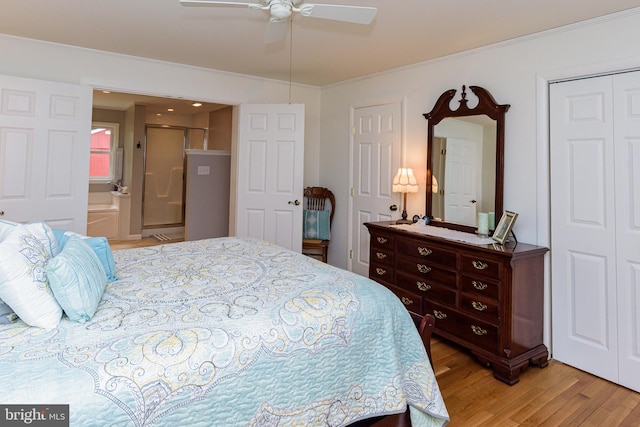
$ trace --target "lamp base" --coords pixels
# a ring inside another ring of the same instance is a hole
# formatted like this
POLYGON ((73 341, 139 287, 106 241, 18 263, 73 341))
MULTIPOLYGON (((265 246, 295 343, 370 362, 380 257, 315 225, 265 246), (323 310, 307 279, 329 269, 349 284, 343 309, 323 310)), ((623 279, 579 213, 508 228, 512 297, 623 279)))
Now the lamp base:
MULTIPOLYGON (((396 221, 396 224, 411 224, 414 222, 408 219, 408 215, 406 209, 402 211, 402 218, 396 221)), ((406 192, 405 194, 405 199, 406 197, 406 192)), ((406 199, 405 201, 405 206, 406 204, 406 199)))

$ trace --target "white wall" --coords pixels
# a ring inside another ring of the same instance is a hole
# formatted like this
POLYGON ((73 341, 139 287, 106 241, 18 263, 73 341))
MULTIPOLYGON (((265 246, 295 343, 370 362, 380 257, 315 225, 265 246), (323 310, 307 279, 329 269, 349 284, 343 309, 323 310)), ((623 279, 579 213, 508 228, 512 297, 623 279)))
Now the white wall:
MULTIPOLYGON (((242 103, 289 103, 289 82, 276 81, 135 57, 115 54, 9 36, 0 35, 0 74, 76 84, 86 84, 96 87, 128 92, 171 97, 179 96, 189 99, 236 105, 242 103)), ((316 185, 319 179, 318 159, 320 102, 321 90, 315 87, 293 84, 292 89, 292 103, 305 103, 305 185, 316 185)))
MULTIPOLYGON (((548 246, 550 241, 548 158, 548 117, 547 82, 551 80, 640 67, 640 53, 637 42, 640 38, 640 7, 633 10, 565 28, 450 56, 404 68, 324 88, 322 94, 320 183, 335 192, 337 209, 332 226, 332 241, 329 253, 329 263, 346 268, 349 247, 348 233, 350 116, 350 108, 403 100, 403 152, 404 166, 413 168, 420 182, 421 192, 408 197, 408 216, 425 213, 426 121, 422 114, 430 111, 441 93, 449 89, 460 89, 462 85, 477 85, 489 90, 499 104, 511 104, 511 109, 506 114, 504 208, 520 213, 514 229, 519 241, 548 246)), ((550 287, 549 262, 547 256, 545 276, 545 343, 550 346, 550 287)))

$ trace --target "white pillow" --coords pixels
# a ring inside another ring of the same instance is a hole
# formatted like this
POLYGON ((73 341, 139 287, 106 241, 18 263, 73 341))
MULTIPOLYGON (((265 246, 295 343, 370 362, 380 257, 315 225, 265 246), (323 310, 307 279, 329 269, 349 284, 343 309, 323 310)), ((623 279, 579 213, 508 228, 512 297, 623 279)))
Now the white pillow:
MULTIPOLYGON (((50 252, 51 256, 54 256, 58 254, 60 250, 54 231, 46 223, 40 222, 24 224, 28 231, 32 231, 36 236, 50 252)), ((0 242, 4 239, 15 226, 21 225, 21 224, 5 220, 0 220, 0 242)))
POLYGON ((6 236, 18 223, 17 223, 10 221, 4 220, 0 220, 0 241, 2 241, 6 236))
POLYGON ((33 223, 28 223, 23 225, 26 229, 32 233, 36 238, 38 238, 48 251, 51 257, 56 256, 60 251, 60 249, 55 235, 52 228, 45 223, 41 222, 37 222, 33 223))
POLYGON ((15 225, 0 243, 0 298, 28 325, 46 328, 53 328, 57 326, 62 316, 62 311, 49 286, 46 273, 46 267, 52 255, 47 228, 46 224, 38 223, 41 225, 15 225))

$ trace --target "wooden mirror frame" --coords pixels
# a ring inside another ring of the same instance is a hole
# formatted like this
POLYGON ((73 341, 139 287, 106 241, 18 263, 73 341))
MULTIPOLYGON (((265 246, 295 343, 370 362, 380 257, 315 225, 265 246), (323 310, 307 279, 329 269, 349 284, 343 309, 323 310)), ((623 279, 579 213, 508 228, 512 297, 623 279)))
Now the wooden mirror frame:
POLYGON ((477 86, 469 86, 470 90, 477 96, 479 101, 476 107, 472 109, 467 106, 466 88, 463 84, 459 108, 451 111, 450 104, 457 91, 453 89, 446 91, 439 97, 431 111, 422 115, 428 120, 428 142, 426 172, 426 216, 431 219, 429 224, 442 227, 475 233, 476 227, 448 222, 433 219, 432 209, 433 205, 432 196, 432 170, 434 138, 434 127, 445 118, 484 115, 496 121, 496 154, 495 204, 494 211, 497 219, 501 217, 503 210, 504 160, 504 136, 505 114, 510 108, 509 104, 497 104, 491 94, 484 88, 477 86))

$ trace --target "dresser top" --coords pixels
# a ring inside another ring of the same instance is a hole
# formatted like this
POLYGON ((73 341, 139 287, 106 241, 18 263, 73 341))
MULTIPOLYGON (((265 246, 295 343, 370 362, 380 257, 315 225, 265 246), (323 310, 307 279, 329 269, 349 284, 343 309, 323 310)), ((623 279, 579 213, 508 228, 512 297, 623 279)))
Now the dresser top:
MULTIPOLYGON (((425 226, 416 225, 400 227, 396 227, 396 221, 382 221, 380 222, 371 222, 363 224, 370 230, 375 230, 379 232, 391 233, 410 238, 420 239, 424 239, 458 247, 463 247, 467 249, 479 250, 494 253, 504 253, 512 256, 517 255, 521 255, 548 251, 548 248, 525 243, 512 241, 501 245, 496 242, 485 244, 472 243, 425 233, 425 226), (415 231, 410 230, 415 226, 415 231)), ((470 234, 469 236, 471 241, 487 241, 487 239, 477 239, 477 236, 470 234)))

